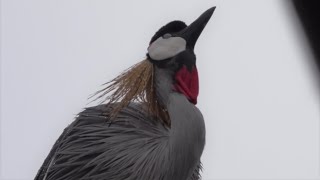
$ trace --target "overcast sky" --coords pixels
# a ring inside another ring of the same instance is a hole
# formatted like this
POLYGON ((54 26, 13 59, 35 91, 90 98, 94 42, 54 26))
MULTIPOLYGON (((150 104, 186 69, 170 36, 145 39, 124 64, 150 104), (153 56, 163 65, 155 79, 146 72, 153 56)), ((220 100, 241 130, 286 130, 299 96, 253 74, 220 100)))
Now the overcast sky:
POLYGON ((123 70, 144 58, 149 40, 160 27, 173 20, 182 20, 189 24, 208 8, 217 6, 216 11, 198 41, 195 50, 200 80, 200 93, 197 105, 205 117, 207 140, 202 160, 204 168, 203 180, 240 179, 310 179, 320 178, 319 136, 320 100, 311 55, 295 16, 288 1, 226 0, 164 0, 158 1, 142 0, 138 1, 66 0, 45 1, 41 0, 2 0, 1 21, 1 180, 28 180, 33 178, 56 140, 63 130, 87 104, 89 95, 100 89, 100 85, 114 77, 123 70))

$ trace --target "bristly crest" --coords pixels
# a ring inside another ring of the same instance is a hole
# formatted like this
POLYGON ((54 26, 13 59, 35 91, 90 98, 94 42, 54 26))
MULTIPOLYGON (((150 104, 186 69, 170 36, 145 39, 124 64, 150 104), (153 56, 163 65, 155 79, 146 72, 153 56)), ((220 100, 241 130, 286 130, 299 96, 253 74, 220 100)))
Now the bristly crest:
POLYGON ((165 108, 161 105, 157 99, 156 92, 154 85, 154 65, 147 58, 129 68, 115 78, 108 82, 104 84, 106 87, 96 92, 92 97, 97 97, 93 100, 100 100, 100 104, 101 103, 107 102, 107 105, 112 105, 112 111, 108 114, 111 120, 114 120, 120 111, 124 108, 128 106, 130 102, 139 102, 149 115, 157 119, 166 126, 170 126, 170 121, 169 116, 165 108))

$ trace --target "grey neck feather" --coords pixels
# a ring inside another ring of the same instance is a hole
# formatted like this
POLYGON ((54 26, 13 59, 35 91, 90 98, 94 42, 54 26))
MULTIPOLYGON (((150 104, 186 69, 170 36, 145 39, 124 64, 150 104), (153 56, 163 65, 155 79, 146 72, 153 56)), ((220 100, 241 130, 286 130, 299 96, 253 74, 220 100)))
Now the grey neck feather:
POLYGON ((184 95, 179 93, 172 90, 173 82, 173 73, 166 69, 162 69, 155 67, 155 83, 158 99, 168 110, 171 121, 171 128, 169 134, 169 139, 170 151, 173 155, 169 158, 172 162, 172 179, 187 179, 190 175, 195 167, 199 162, 204 147, 205 141, 205 127, 203 118, 201 113, 198 109, 194 104, 190 103, 184 95))
POLYGON ((154 81, 156 89, 157 98, 161 105, 166 106, 168 102, 169 98, 169 95, 173 93, 173 79, 172 79, 174 72, 167 69, 155 67, 155 81, 154 81))

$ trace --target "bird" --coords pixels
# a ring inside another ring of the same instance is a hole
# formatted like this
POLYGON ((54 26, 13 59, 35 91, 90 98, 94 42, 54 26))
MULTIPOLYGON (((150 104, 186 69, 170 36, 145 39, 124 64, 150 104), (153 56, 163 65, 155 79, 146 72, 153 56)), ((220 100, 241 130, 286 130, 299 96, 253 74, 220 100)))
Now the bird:
POLYGON ((199 92, 199 81, 194 48, 197 40, 213 14, 215 7, 211 7, 203 13, 189 25, 179 20, 172 21, 160 28, 150 40, 145 59, 132 66, 105 84, 103 88, 93 95, 94 99, 102 101, 98 105, 87 107, 75 117, 74 121, 66 127, 54 145, 35 176, 35 180, 197 180, 201 178, 202 165, 200 160, 205 146, 205 122, 202 114, 196 106, 199 92))

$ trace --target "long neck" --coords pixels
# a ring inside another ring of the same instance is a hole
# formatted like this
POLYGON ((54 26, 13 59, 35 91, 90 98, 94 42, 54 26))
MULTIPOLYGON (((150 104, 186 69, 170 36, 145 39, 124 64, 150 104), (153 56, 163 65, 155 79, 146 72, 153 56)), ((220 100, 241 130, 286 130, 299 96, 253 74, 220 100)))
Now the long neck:
POLYGON ((173 91, 172 88, 173 81, 172 78, 172 74, 165 69, 161 69, 155 68, 155 83, 157 91, 157 96, 160 101, 167 109, 170 117, 171 123, 171 128, 169 134, 169 142, 171 155, 170 156, 170 160, 172 160, 172 179, 187 179, 190 175, 195 167, 199 161, 204 147, 205 139, 205 128, 203 118, 201 112, 191 103, 187 99, 184 95, 173 91))

